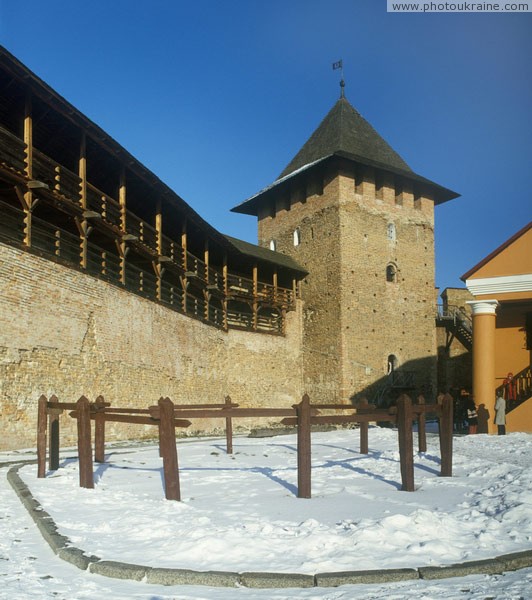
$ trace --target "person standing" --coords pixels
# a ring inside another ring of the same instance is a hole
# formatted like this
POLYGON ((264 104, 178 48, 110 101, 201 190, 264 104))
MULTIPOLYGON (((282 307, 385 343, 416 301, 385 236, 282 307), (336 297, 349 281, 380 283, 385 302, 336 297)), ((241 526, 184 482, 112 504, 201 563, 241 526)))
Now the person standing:
POLYGON ((498 429, 498 435, 506 435, 506 426, 505 428, 506 420, 506 402, 502 394, 500 392, 497 396, 495 404, 495 423, 498 429))
POLYGON ((478 420, 478 416, 476 406, 472 397, 469 397, 467 404, 467 411, 468 433, 471 434, 476 434, 477 432, 478 420))

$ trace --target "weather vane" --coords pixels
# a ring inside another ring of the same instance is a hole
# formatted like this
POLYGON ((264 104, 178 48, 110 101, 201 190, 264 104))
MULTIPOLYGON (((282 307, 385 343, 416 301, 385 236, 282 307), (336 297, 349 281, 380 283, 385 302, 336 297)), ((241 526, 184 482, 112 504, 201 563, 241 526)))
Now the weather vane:
POLYGON ((345 97, 344 96, 345 83, 344 79, 343 66, 343 60, 341 59, 338 61, 333 63, 332 66, 333 70, 340 69, 341 71, 341 79, 340 83, 341 91, 341 98, 345 97))

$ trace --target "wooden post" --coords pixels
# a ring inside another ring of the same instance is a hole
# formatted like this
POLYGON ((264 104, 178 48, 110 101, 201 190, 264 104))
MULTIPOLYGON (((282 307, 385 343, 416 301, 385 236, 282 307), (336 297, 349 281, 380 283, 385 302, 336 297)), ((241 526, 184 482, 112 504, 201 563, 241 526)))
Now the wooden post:
POLYGON ((41 395, 38 401, 37 428, 37 457, 38 471, 37 478, 44 478, 46 473, 46 449, 47 427, 47 398, 43 395, 41 395))
POLYGON ((158 403, 160 410, 160 449, 163 460, 163 466, 165 485, 165 495, 166 499, 180 501, 180 488, 178 462, 174 421, 174 406, 172 402, 169 398, 161 398, 158 403))
POLYGON ((252 272, 253 290, 252 316, 252 327, 255 332, 257 330, 258 320, 258 308, 259 310, 257 294, 258 296, 258 268, 257 263, 254 263, 252 272))
POLYGON ((415 491, 414 478, 413 445, 412 420, 412 401, 407 395, 403 394, 399 398, 397 402, 397 421, 399 445, 402 485, 402 491, 415 491))
MULTIPOLYGON (((233 437, 232 418, 227 416, 225 420, 226 422, 226 442, 227 454, 233 454, 233 437)), ((231 406, 231 400, 230 396, 226 396, 225 403, 229 409, 231 406)))
MULTIPOLYGON (((426 415, 424 411, 418 414, 417 423, 418 421, 418 449, 419 453, 424 452, 424 454, 427 450, 426 433, 426 415)), ((417 400, 418 405, 424 408, 425 402, 424 396, 420 395, 417 400)))
POLYGON ((105 404, 104 397, 100 395, 96 399, 94 405, 96 410, 95 415, 95 447, 94 458, 95 462, 101 463, 105 463, 105 416, 104 412, 101 412, 105 404))
POLYGON ((443 399, 441 409, 442 413, 439 421, 440 429, 440 439, 441 467, 440 476, 445 477, 452 477, 452 464, 453 442, 453 399, 450 394, 446 394, 443 399))
POLYGON ((227 299, 229 283, 228 282, 228 264, 227 253, 224 253, 222 270, 223 276, 223 287, 224 295, 222 304, 223 312, 223 328, 226 332, 228 329, 228 304, 227 299))
POLYGON ((91 441, 90 403, 86 397, 82 396, 77 402, 78 422, 77 421, 78 435, 78 449, 79 465, 80 487, 92 489, 94 485, 93 467, 91 441))
MULTIPOLYGON (((59 469, 60 436, 60 427, 59 416, 63 413, 62 409, 48 409, 49 421, 48 428, 49 426, 49 470, 54 471, 59 469)), ((54 395, 52 395, 49 402, 58 402, 58 398, 54 395)))
MULTIPOLYGON (((365 421, 359 423, 360 435, 360 454, 369 454, 369 439, 368 441, 369 433, 369 422, 365 421)), ((369 409, 369 404, 365 398, 359 402, 359 408, 364 409, 369 409)))
MULTIPOLYGON (((122 167, 120 172, 119 187, 119 198, 121 222, 121 231, 126 234, 127 230, 127 201, 126 174, 125 167, 122 167)), ((126 262, 127 250, 125 242, 117 240, 117 246, 119 250, 120 262, 120 281, 124 286, 126 282, 126 262)))
MULTIPOLYGON (((25 173, 29 181, 33 179, 33 132, 32 109, 32 96, 28 91, 25 102, 24 127, 24 141, 26 145, 26 156, 25 173)), ((32 210, 34 203, 33 193, 28 189, 24 194, 24 199, 23 203, 24 211, 24 238, 23 242, 26 247, 31 247, 32 243, 32 210)))
POLYGON ((310 401, 308 395, 305 394, 300 403, 296 405, 297 419, 297 442, 298 464, 298 498, 311 498, 311 434, 310 411, 310 401))

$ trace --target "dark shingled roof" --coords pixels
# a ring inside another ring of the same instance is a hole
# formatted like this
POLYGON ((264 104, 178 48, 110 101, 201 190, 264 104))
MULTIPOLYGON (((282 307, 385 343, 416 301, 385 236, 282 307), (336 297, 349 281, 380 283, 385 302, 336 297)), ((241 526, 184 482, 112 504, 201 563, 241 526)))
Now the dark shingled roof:
POLYGON ((271 263, 278 266, 307 275, 308 271, 302 267, 294 260, 290 257, 281 253, 273 251, 267 248, 261 247, 239 239, 226 235, 227 240, 242 253, 254 259, 271 263))
POLYGON ((302 167, 327 156, 341 152, 359 157, 380 164, 384 168, 389 167, 403 171, 411 172, 410 167, 360 114, 353 108, 346 98, 342 97, 336 103, 297 154, 280 175, 278 179, 282 178, 302 167))
POLYGON ((284 188, 290 188, 291 183, 304 176, 306 172, 320 168, 333 160, 342 159, 391 173, 402 179, 416 182, 427 188, 433 193, 435 205, 458 197, 459 194, 415 173, 408 165, 358 112, 350 104, 345 97, 341 97, 335 104, 302 148, 274 182, 232 209, 233 212, 257 216, 261 207, 266 206, 275 200, 275 194, 284 188))

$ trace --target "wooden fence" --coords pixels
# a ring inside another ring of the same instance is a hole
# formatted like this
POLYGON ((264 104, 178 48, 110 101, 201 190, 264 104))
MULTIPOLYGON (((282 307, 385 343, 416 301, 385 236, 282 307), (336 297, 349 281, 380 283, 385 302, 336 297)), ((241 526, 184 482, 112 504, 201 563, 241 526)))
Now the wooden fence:
POLYGON ((453 399, 447 394, 439 404, 426 405, 421 396, 415 405, 407 395, 402 395, 392 409, 377 409, 364 402, 357 407, 352 405, 324 404, 311 405, 309 397, 305 395, 300 403, 287 409, 271 408, 241 408, 227 397, 224 404, 176 405, 168 398, 161 398, 157 405, 146 409, 112 408, 100 395, 93 404, 83 396, 75 403, 60 403, 54 395, 48 400, 44 395, 39 399, 37 437, 38 477, 46 477, 46 461, 47 432, 49 428, 49 469, 59 469, 59 415, 65 410, 70 410, 70 416, 77 419, 80 487, 94 488, 91 434, 91 420, 95 420, 95 444, 94 461, 105 462, 105 422, 157 425, 159 437, 159 451, 162 458, 166 499, 180 500, 179 469, 175 431, 176 427, 185 428, 191 425, 190 419, 220 418, 225 420, 227 452, 232 454, 232 420, 236 418, 279 418, 283 424, 297 427, 298 498, 311 498, 311 433, 313 425, 331 424, 336 425, 358 424, 360 428, 360 454, 369 453, 369 422, 387 422, 397 424, 398 434, 402 491, 415 491, 414 466, 413 422, 418 422, 418 452, 426 452, 425 420, 428 412, 438 417, 441 459, 440 476, 452 477, 453 399), (322 410, 347 413, 322 415, 322 410))

